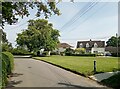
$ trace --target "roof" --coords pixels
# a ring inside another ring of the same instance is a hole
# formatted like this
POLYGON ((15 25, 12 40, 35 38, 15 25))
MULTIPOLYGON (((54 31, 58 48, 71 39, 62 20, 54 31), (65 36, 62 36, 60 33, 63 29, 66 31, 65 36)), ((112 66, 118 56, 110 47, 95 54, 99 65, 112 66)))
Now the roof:
POLYGON ((61 43, 57 45, 59 46, 57 47, 62 48, 68 48, 73 47, 66 43, 61 43))
POLYGON ((86 48, 86 44, 90 44, 89 45, 90 48, 94 47, 95 42, 96 43, 98 47, 105 47, 105 41, 93 41, 89 40, 91 41, 78 41, 77 44, 77 48, 79 48, 81 43, 82 43, 83 47, 86 48))

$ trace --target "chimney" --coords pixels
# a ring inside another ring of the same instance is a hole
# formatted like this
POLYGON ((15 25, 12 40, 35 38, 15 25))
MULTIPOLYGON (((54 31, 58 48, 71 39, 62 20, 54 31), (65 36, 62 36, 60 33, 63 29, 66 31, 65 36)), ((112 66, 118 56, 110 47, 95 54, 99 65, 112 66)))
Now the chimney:
POLYGON ((90 43, 92 41, 90 38, 90 43))

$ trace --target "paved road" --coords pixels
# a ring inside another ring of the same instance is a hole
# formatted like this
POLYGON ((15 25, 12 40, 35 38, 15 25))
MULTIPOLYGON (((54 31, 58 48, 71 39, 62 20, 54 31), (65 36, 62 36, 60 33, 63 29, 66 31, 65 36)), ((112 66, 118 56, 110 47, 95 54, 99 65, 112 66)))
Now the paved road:
POLYGON ((87 78, 85 78, 81 76, 77 75, 65 70, 52 65, 38 60, 35 60, 31 58, 15 58, 15 69, 12 77, 9 84, 9 87, 78 87, 82 89, 85 87, 102 87, 104 86, 100 85, 94 81, 91 80, 87 78))

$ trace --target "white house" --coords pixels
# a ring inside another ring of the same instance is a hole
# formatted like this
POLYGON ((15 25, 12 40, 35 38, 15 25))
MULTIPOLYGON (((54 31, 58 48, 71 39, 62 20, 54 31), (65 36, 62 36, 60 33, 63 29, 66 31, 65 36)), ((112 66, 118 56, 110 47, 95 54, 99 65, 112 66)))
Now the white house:
POLYGON ((78 41, 77 44, 77 48, 85 48, 86 49, 86 53, 91 53, 104 54, 105 52, 105 41, 92 41, 90 38, 90 41, 78 41))

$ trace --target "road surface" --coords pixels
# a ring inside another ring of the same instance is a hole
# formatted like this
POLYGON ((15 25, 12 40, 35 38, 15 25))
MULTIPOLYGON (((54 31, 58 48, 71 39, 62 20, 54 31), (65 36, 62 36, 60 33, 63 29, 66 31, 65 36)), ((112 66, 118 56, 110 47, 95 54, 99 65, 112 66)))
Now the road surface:
POLYGON ((8 88, 17 87, 77 87, 83 89, 85 87, 105 87, 101 85, 92 80, 89 79, 75 74, 65 70, 52 65, 38 60, 35 60, 31 58, 15 58, 15 68, 13 74, 13 76, 12 76, 8 85, 8 88))

